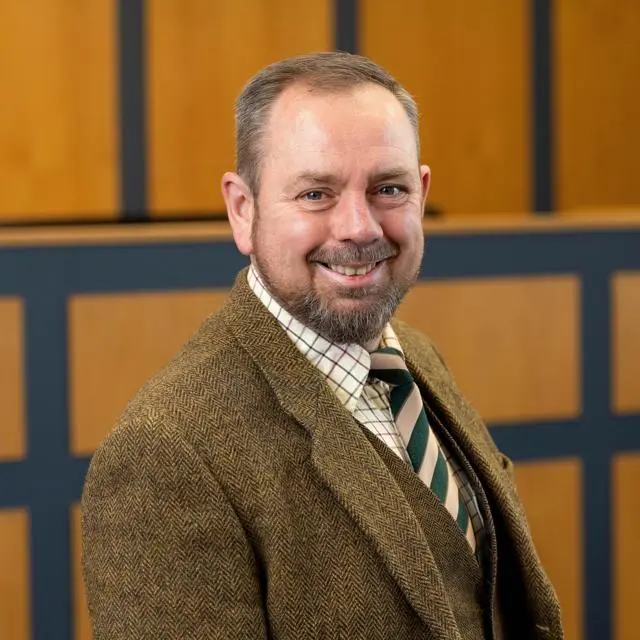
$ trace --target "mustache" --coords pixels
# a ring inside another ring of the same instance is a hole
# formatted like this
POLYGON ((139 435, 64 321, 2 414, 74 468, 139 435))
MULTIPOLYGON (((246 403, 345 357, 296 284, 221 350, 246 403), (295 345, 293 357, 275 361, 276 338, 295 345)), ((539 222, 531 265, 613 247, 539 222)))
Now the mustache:
POLYGON ((379 262, 397 256, 399 251, 398 246, 387 240, 382 240, 373 244, 361 245, 351 242, 347 242, 339 247, 331 248, 326 248, 322 247, 315 250, 310 253, 306 259, 310 262, 319 262, 327 264, 366 263, 370 263, 379 262))

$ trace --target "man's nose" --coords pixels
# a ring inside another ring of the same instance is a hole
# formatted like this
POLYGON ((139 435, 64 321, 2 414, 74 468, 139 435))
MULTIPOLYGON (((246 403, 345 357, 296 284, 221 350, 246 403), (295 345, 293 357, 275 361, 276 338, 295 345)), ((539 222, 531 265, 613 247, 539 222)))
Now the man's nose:
POLYGON ((333 234, 336 241, 350 241, 360 244, 367 244, 382 238, 384 234, 381 226, 365 195, 355 194, 343 195, 333 212, 333 234))

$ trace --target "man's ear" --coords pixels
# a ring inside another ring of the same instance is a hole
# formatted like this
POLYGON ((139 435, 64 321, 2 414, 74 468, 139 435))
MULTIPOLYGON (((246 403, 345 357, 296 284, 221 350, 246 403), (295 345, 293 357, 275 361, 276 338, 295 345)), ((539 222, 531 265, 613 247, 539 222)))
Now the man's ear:
POLYGON ((423 205, 422 210, 425 211, 426 202, 431 182, 431 173, 429 165, 421 165, 420 170, 422 189, 422 203, 423 205))
POLYGON ((252 228, 255 209, 253 196, 250 189, 243 179, 237 173, 227 172, 222 176, 221 188, 235 243, 239 251, 245 255, 249 255, 253 252, 252 235, 252 228))

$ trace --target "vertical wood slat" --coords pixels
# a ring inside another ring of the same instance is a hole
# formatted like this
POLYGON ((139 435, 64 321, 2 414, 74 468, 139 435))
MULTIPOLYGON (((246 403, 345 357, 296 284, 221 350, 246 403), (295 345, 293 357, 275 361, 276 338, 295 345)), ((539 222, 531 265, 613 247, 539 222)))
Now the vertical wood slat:
POLYGON ((637 150, 640 146, 640 127, 637 122, 640 110, 640 4, 635 0, 563 0, 553 2, 554 41, 556 53, 553 64, 555 69, 554 102, 556 142, 556 207, 563 210, 636 205, 640 204, 640 182, 637 169, 637 150))
POLYGON ((486 212, 491 213, 529 212, 531 205, 530 21, 528 0, 515 0, 511 2, 473 0, 463 3, 449 3, 436 0, 361 0, 361 52, 388 68, 416 97, 422 113, 421 128, 423 143, 422 160, 431 166, 433 176, 430 200, 434 206, 450 213, 486 212))
POLYGON ((29 0, 29 2, 0 2, 0 80, 3 86, 0 113, 0 220, 24 221, 69 218, 77 219, 114 217, 117 209, 117 136, 115 48, 117 40, 113 0, 93 0, 89 3, 70 0, 29 0))
POLYGON ((148 18, 149 154, 149 201, 152 214, 156 216, 224 210, 219 184, 223 171, 234 169, 234 133, 233 106, 238 93, 250 76, 266 64, 291 55, 333 48, 333 0, 321 0, 303 3, 296 0, 249 0, 242 2, 213 2, 209 0, 155 0, 148 4, 148 18))
POLYGON ((2 569, 0 573, 0 637, 15 640, 31 640, 31 630, 29 588, 29 518, 27 512, 21 508, 10 510, 0 510, 0 565, 2 569))

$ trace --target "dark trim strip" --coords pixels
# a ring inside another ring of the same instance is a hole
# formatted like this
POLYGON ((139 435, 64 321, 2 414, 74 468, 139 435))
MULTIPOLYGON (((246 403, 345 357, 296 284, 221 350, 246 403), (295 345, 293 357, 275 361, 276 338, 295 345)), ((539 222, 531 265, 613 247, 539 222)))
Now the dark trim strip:
MULTIPOLYGON (((174 242, 129 242, 111 245, 96 237, 95 243, 69 246, 55 245, 0 247, 0 273, 9 275, 0 279, 0 296, 23 296, 26 289, 45 290, 50 287, 63 295, 87 292, 93 293, 205 287, 232 287, 238 269, 248 264, 230 239, 174 242)), ((640 229, 621 229, 614 231, 576 231, 569 233, 542 232, 527 236, 521 233, 500 233, 475 236, 471 235, 431 236, 426 242, 425 264, 420 276, 421 281, 560 275, 588 276, 590 265, 596 264, 608 272, 640 269, 640 229)), ((607 298, 600 302, 605 309, 611 303, 607 298)), ((588 390, 600 393, 599 388, 590 384, 588 390)), ((586 280, 581 286, 585 290, 590 284, 586 280)))
POLYGON ((37 473, 37 470, 29 469, 27 460, 6 461, 0 460, 0 509, 14 509, 23 507, 29 504, 31 497, 31 491, 28 483, 25 482, 28 472, 37 473))
POLYGON ((70 544, 68 467, 68 399, 67 360, 68 356, 66 300, 43 274, 43 289, 27 292, 25 310, 25 329, 26 341, 28 466, 41 471, 30 478, 32 494, 29 506, 30 516, 30 568, 32 627, 33 640, 44 640, 48 637, 70 638, 72 629, 70 555, 70 544), (59 371, 60 375, 52 375, 52 371, 59 371), (33 485, 39 485, 35 491, 33 485))
POLYGON ((516 423, 498 426, 489 424, 492 436, 498 448, 515 462, 557 458, 576 457, 581 456, 581 448, 580 443, 584 436, 584 426, 579 419, 548 423, 516 423))
POLYGON ((335 16, 335 49, 341 51, 352 53, 358 53, 358 0, 335 0, 334 8, 335 16))
POLYGON ((614 637, 613 611, 615 594, 612 590, 613 555, 615 550, 612 546, 613 535, 611 518, 613 513, 612 494, 611 461, 607 451, 596 451, 594 446, 583 458, 582 490, 583 520, 582 580, 583 640, 597 640, 614 637))
POLYGON ((552 41, 552 0, 531 0, 532 47, 532 122, 533 174, 532 178, 533 210, 537 213, 550 213, 554 206, 553 181, 553 154, 552 63, 553 52, 552 41))
POLYGON ((589 498, 583 501, 583 624, 585 640, 594 640, 611 637, 614 632, 612 617, 613 606, 612 577, 613 564, 612 531, 612 494, 611 461, 614 451, 608 446, 612 430, 604 426, 611 423, 611 344, 612 340, 611 313, 610 270, 594 261, 582 271, 581 303, 582 335, 581 355, 582 361, 582 409, 585 423, 583 469, 583 492, 589 498))
POLYGON ((145 4, 144 0, 118 0, 119 57, 120 175, 120 205, 122 218, 127 221, 139 221, 147 219, 146 117, 145 52, 145 31, 144 24, 145 4))
POLYGON ((636 452, 640 453, 640 411, 633 414, 613 416, 609 430, 608 438, 613 452, 636 452))

